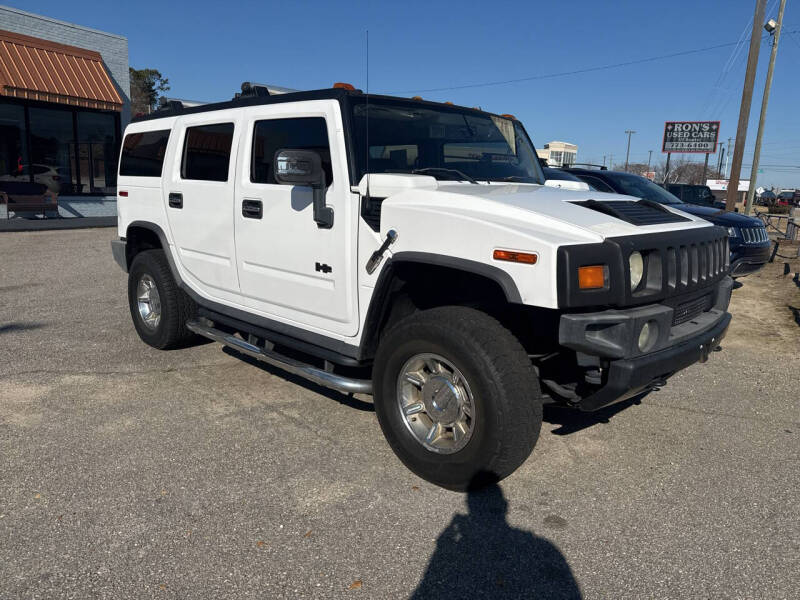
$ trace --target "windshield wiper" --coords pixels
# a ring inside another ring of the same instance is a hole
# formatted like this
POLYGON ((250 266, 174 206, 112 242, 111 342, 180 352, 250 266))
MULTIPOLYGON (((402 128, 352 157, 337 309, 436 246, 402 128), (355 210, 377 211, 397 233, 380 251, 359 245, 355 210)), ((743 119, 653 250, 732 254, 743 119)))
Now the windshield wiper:
POLYGON ((455 174, 461 179, 466 180, 473 184, 478 184, 477 180, 457 169, 434 167, 425 168, 415 169, 410 172, 413 174, 437 173, 436 172, 447 174, 455 174))
POLYGON ((523 176, 511 175, 513 176, 508 176, 500 178, 495 178, 495 181, 508 182, 517 182, 530 183, 522 180, 530 179, 532 178, 527 176, 523 176))

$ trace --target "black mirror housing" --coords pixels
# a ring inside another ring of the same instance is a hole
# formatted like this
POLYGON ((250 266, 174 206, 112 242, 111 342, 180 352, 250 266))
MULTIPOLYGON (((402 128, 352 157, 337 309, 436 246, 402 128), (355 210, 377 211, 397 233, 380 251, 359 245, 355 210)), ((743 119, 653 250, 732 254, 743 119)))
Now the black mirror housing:
POLYGON ((273 164, 273 171, 276 182, 280 184, 308 186, 312 187, 313 193, 313 211, 314 219, 320 228, 331 228, 333 224, 333 209, 325 204, 326 184, 326 179, 320 156, 317 152, 310 150, 302 150, 280 149, 275 154, 273 164))

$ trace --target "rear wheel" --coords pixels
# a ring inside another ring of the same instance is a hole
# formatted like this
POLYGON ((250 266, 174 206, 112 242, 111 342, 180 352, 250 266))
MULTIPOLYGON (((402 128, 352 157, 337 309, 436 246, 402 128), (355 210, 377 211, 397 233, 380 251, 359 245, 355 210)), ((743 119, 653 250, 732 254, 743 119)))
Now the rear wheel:
POLYGON ((381 340, 374 365, 374 388, 376 412, 383 431, 391 447, 408 468, 424 479, 450 489, 462 491, 483 486, 508 476, 526 460, 538 439, 542 418, 542 404, 538 381, 527 354, 517 339, 493 318, 479 311, 463 307, 442 307, 413 314, 394 326, 381 340))
POLYGON ((128 292, 129 306, 135 328, 143 342, 160 349, 167 349, 186 346, 199 338, 185 327, 187 321, 193 317, 196 311, 196 305, 176 284, 163 250, 155 249, 144 251, 136 255, 129 271, 128 292))

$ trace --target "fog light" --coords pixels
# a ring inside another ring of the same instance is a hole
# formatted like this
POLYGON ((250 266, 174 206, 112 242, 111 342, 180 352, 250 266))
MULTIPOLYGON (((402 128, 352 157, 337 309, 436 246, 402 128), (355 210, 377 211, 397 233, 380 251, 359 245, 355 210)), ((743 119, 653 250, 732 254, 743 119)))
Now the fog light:
POLYGON ((635 251, 630 254, 629 259, 630 280, 631 286, 631 291, 634 291, 638 287, 642 280, 644 267, 643 258, 641 252, 635 251))
POLYGON ((656 343, 658 336, 658 326, 657 322, 652 320, 646 322, 642 327, 638 339, 638 346, 640 351, 644 352, 650 350, 656 343))

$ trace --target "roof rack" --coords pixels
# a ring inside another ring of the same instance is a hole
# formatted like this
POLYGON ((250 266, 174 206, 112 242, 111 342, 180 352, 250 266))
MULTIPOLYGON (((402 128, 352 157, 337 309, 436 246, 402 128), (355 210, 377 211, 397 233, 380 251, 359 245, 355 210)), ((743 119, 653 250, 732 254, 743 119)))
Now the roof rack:
POLYGON ((596 168, 599 170, 608 170, 608 167, 605 165, 601 165, 590 163, 570 163, 569 165, 565 165, 561 168, 580 167, 585 167, 596 168))
POLYGON ((263 97, 298 92, 299 90, 252 82, 243 82, 241 85, 241 92, 236 92, 233 98, 234 100, 245 97, 263 97))

